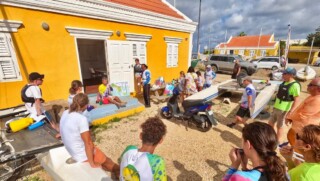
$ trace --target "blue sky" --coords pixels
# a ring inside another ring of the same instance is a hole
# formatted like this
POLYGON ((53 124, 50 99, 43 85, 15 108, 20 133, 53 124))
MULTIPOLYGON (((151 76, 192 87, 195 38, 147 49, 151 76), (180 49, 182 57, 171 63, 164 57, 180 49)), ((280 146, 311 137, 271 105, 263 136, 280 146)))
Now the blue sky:
MULTIPOLYGON (((227 31, 227 39, 231 36, 235 36, 242 31, 249 35, 259 35, 262 27, 262 34, 275 34, 275 40, 282 39, 286 39, 288 30, 288 25, 290 22, 292 28, 291 39, 305 39, 309 33, 315 32, 315 29, 320 26, 319 20, 320 18, 320 0, 294 0, 296 1, 281 0, 202 0, 200 34, 200 38, 201 50, 205 45, 209 46, 209 36, 210 38, 210 47, 214 47, 219 42, 224 41, 226 29, 227 31)), ((199 4, 200 0, 176 0, 176 8, 195 22, 198 22, 199 4)), ((194 33, 193 50, 196 50, 197 36, 197 31, 194 33)), ((173 5, 174 0, 166 0, 173 5)))

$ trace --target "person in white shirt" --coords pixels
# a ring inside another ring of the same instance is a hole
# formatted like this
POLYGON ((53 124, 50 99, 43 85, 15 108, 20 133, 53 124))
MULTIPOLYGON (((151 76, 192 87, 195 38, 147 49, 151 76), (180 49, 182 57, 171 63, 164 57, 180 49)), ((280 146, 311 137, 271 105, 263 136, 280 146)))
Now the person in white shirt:
POLYGON ((40 74, 37 72, 33 72, 29 74, 29 84, 26 85, 22 88, 21 93, 21 98, 24 103, 27 110, 30 114, 30 117, 35 118, 43 114, 45 110, 42 104, 44 101, 42 98, 42 92, 39 86, 42 85, 44 77, 44 74, 40 74))
POLYGON ((118 164, 115 163, 94 145, 92 141, 90 136, 89 125, 86 117, 81 114, 82 112, 86 110, 89 102, 88 96, 82 93, 79 93, 74 96, 73 101, 68 110, 64 111, 60 121, 60 132, 62 140, 67 150, 72 157, 75 162, 89 162, 90 166, 94 168, 101 166, 104 170, 113 172, 118 178, 120 169, 118 164))

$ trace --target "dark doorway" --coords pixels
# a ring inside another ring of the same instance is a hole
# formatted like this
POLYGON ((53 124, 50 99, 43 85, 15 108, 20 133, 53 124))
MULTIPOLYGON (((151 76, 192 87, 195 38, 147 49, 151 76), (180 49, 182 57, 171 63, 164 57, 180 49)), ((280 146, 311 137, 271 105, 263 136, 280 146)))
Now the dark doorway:
POLYGON ((79 39, 77 39, 78 52, 79 56, 81 71, 84 87, 85 94, 86 93, 96 93, 98 90, 98 86, 101 82, 101 78, 103 75, 107 75, 106 56, 105 45, 105 41, 103 40, 80 39, 79 39))

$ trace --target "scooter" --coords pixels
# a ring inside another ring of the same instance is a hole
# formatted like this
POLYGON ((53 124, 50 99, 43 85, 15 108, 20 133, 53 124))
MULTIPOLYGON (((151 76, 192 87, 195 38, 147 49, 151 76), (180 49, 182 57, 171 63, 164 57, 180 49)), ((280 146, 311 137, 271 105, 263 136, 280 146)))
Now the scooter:
POLYGON ((172 95, 169 99, 167 104, 168 105, 160 109, 160 114, 163 118, 168 119, 174 118, 186 121, 190 121, 196 125, 200 131, 205 132, 209 131, 212 127, 212 125, 218 125, 217 121, 214 117, 213 113, 211 109, 213 103, 210 101, 206 101, 205 99, 193 100, 185 100, 182 102, 182 106, 184 110, 184 112, 180 111, 179 104, 178 106, 178 101, 180 93, 178 86, 177 86, 173 89, 173 93, 172 95))

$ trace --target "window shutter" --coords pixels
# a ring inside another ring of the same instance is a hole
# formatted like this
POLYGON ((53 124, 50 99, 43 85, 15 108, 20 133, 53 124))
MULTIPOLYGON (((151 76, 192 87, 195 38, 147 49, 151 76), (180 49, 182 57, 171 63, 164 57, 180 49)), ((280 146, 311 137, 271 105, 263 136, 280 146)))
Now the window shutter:
POLYGON ((10 34, 0 33, 0 81, 12 80, 21 79, 21 75, 20 74, 19 69, 16 58, 14 53, 14 49, 12 44, 10 34))
POLYGON ((172 65, 172 44, 168 44, 167 47, 167 67, 171 67, 172 65))
POLYGON ((5 79, 14 79, 18 78, 17 76, 17 72, 15 71, 13 63, 11 59, 12 58, 1 58, 0 63, 0 69, 2 73, 2 78, 5 79))
POLYGON ((173 46, 173 55, 172 66, 175 67, 178 65, 178 45, 176 44, 174 45, 173 46))

